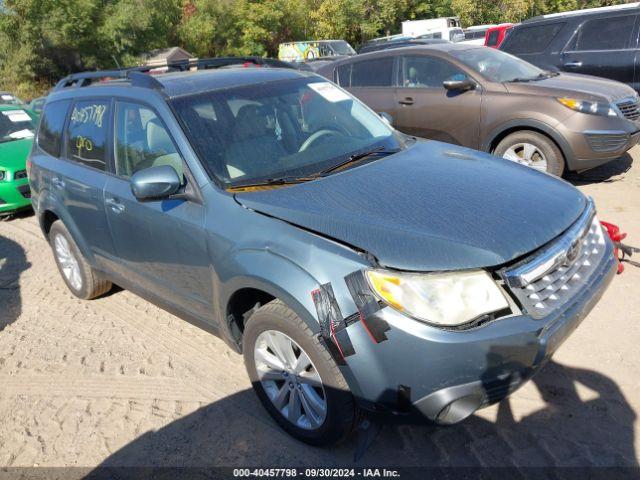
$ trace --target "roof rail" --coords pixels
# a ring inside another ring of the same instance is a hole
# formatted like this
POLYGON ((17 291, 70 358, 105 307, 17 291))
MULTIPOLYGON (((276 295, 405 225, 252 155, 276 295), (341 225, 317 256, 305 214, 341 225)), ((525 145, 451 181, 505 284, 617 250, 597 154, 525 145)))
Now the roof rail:
POLYGON ((536 16, 522 21, 521 23, 526 23, 538 21, 551 18, 560 18, 577 15, 588 14, 594 14, 602 12, 625 10, 640 7, 640 2, 633 3, 628 3, 609 6, 589 8, 585 9, 568 11, 536 16))
POLYGON ((130 69, 114 70, 108 70, 89 72, 82 72, 69 75, 58 82, 53 90, 75 87, 85 87, 97 81, 104 81, 114 79, 120 79, 129 80, 131 85, 146 88, 157 89, 159 90, 163 88, 161 83, 156 79, 145 73, 151 69, 146 67, 135 67, 130 69))

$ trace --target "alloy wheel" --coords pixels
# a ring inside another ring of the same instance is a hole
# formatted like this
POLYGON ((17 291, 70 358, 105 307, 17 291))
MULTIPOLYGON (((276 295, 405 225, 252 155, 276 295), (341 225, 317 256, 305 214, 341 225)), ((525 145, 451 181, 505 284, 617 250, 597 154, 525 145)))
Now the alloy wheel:
POLYGON ((56 256, 63 274, 74 290, 79 291, 82 289, 82 280, 79 263, 72 251, 68 240, 63 235, 57 234, 54 239, 54 245, 56 256))
POLYGON ((508 148, 503 154, 503 158, 522 164, 541 171, 547 172, 548 164, 547 160, 543 152, 536 146, 530 143, 516 143, 508 148))
POLYGON ((256 340, 254 351, 254 359, 258 377, 265 392, 277 410, 290 422, 300 428, 311 430, 317 429, 325 422, 327 410, 327 401, 322 379, 307 353, 292 339, 284 333, 273 330, 268 330, 261 333, 256 340))

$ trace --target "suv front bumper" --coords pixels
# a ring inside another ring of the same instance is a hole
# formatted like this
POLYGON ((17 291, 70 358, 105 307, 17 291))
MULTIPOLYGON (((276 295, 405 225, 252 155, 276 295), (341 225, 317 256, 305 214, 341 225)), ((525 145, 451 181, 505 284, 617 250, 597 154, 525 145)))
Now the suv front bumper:
POLYGON ((601 297, 615 274, 617 265, 611 243, 607 241, 604 257, 579 293, 560 310, 538 320, 523 314, 501 318, 476 328, 462 331, 448 331, 435 328, 409 318, 389 307, 383 309, 380 313, 391 329, 386 332, 387 340, 377 344, 372 341, 359 321, 347 328, 356 353, 346 359, 349 369, 357 381, 355 391, 362 407, 371 410, 384 410, 399 413, 413 413, 442 424, 457 423, 481 408, 502 400, 533 376, 582 321, 601 297))
POLYGON ((640 124, 621 118, 598 117, 593 115, 577 113, 556 127, 566 142, 570 151, 566 152, 568 167, 572 170, 581 171, 599 166, 620 157, 640 141, 640 124))

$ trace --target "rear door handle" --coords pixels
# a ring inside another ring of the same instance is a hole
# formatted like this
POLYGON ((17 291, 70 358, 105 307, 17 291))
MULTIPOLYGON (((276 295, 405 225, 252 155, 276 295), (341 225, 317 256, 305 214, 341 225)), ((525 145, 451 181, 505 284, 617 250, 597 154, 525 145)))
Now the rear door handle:
POLYGON ((121 203, 119 203, 116 199, 112 198, 106 198, 105 203, 105 204, 109 206, 113 212, 117 214, 121 213, 125 210, 125 206, 121 203))
POLYGON ((65 186, 65 182, 61 179, 57 177, 53 177, 55 178, 52 178, 52 183, 56 188, 60 189, 64 189, 65 186))
POLYGON ((582 62, 580 61, 571 61, 573 62, 568 62, 564 64, 564 67, 569 68, 578 68, 582 66, 582 62))
POLYGON ((401 100, 398 102, 402 105, 411 105, 415 102, 414 101, 411 97, 407 97, 403 100, 401 100))

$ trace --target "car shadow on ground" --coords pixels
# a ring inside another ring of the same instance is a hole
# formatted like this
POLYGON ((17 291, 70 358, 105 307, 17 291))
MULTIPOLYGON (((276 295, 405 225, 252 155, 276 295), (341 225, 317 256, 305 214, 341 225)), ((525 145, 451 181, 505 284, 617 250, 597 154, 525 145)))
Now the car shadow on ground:
POLYGON ((619 181, 624 178, 624 174, 630 170, 633 163, 633 159, 629 153, 625 153, 624 155, 617 159, 595 168, 580 173, 572 172, 565 174, 564 178, 571 183, 576 186, 586 185, 596 183, 607 183, 619 181))
POLYGON ((22 273, 32 266, 27 261, 24 249, 17 243, 5 237, 0 234, 0 332, 19 318, 22 308, 19 280, 22 273))
POLYGON ((179 419, 156 431, 146 433, 114 453, 86 478, 100 478, 140 476, 140 471, 125 467, 152 467, 205 468, 215 466, 281 466, 429 466, 433 467, 528 466, 615 466, 638 467, 634 445, 634 412, 615 383, 607 377, 593 371, 563 366, 551 360, 533 380, 545 403, 538 402, 524 414, 521 408, 526 399, 506 400, 499 405, 496 420, 491 421, 476 415, 457 425, 445 427, 387 422, 376 430, 363 454, 357 460, 353 455, 361 444, 362 433, 336 447, 322 449, 308 446, 294 440, 282 432, 263 410, 252 391, 246 390, 215 402, 179 419))

